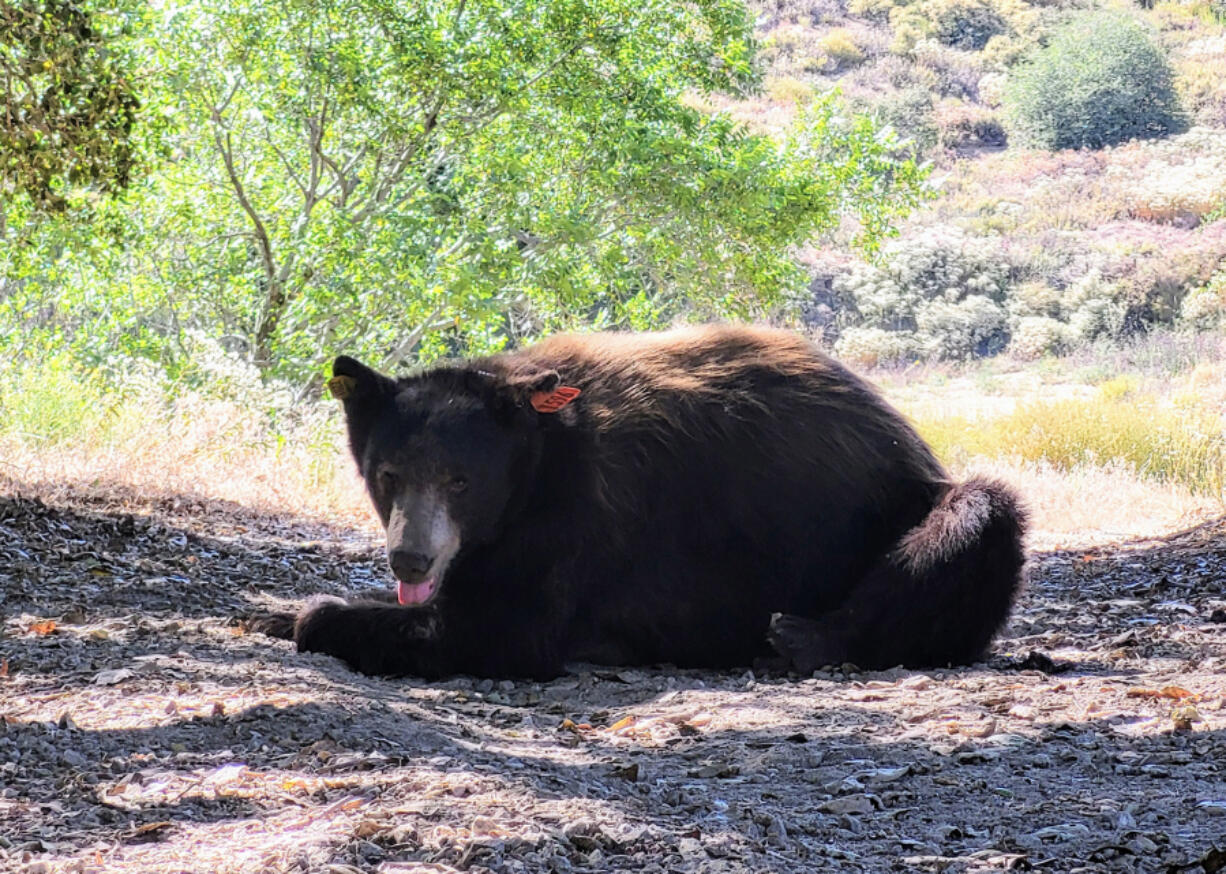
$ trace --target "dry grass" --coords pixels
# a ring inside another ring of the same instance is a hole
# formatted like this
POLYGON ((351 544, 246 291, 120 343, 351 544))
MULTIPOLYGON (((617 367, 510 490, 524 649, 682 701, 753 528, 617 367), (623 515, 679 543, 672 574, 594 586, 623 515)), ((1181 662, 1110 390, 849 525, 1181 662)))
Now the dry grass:
POLYGON ((345 446, 339 411, 326 404, 287 405, 285 399, 257 393, 249 403, 183 389, 166 398, 166 388, 146 380, 117 389, 54 364, 0 374, 0 467, 15 480, 44 488, 69 485, 100 490, 136 491, 151 496, 188 496, 229 501, 254 508, 366 528, 377 526, 345 446))
POLYGON ((1032 519, 1028 545, 1034 549, 1081 548, 1172 534, 1223 514, 1220 500, 1196 494, 1177 484, 1163 483, 1141 477, 1133 469, 1120 465, 1109 466, 1089 465, 1066 471, 1048 464, 1005 460, 990 462, 980 459, 951 465, 955 474, 961 477, 973 474, 992 476, 1012 484, 1023 497, 1032 519))
POLYGON ((376 532, 380 527, 351 461, 342 451, 335 453, 335 473, 325 478, 311 472, 318 460, 302 450, 275 454, 252 449, 240 452, 184 451, 160 435, 125 448, 77 445, 35 446, 0 436, 2 465, 16 483, 36 488, 39 493, 55 492, 127 495, 136 492, 153 500, 182 497, 233 502, 263 512, 281 514, 376 532))
POLYGON ((1182 353, 1205 352, 1200 343, 1168 344, 1158 341, 1096 360, 1089 358, 1024 365, 1003 359, 964 368, 928 368, 910 372, 882 372, 874 375, 888 397, 907 413, 959 477, 980 472, 1014 482, 1032 510, 1035 546, 1070 546, 1168 534, 1222 513, 1226 439, 1221 413, 1226 407, 1226 364, 1216 360, 1197 364, 1182 353))
MULTIPOLYGON (((959 476, 985 472, 1017 484, 1034 513, 1035 546, 1071 545, 1169 533, 1221 511, 1220 491, 1207 487, 1220 474, 1222 430, 1212 412, 1226 405, 1226 362, 1209 362, 1173 379, 1153 373, 1089 384, 1086 364, 1064 373, 1046 363, 1024 366, 999 361, 973 369, 875 374, 887 395, 913 418, 959 476), (1181 469, 1181 448, 1211 453, 1214 466, 1181 469), (1165 451, 1167 469, 1145 461, 1155 446, 1165 451), (1218 424, 1216 433, 1202 434, 1210 421, 1218 424), (1193 442, 1194 424, 1201 430, 1202 443, 1193 442)), ((0 376, 0 465, 14 480, 46 489, 65 488, 136 493, 152 498, 182 496, 231 501, 245 506, 377 532, 378 526, 345 448, 339 412, 329 403, 310 403, 273 413, 252 404, 183 392, 169 400, 147 388, 120 393, 53 367, 20 376, 0 376)))

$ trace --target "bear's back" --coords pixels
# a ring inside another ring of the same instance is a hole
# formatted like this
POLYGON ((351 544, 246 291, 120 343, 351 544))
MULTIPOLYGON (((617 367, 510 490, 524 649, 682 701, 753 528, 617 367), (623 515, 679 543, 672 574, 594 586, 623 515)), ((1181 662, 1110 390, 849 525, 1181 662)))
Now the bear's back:
POLYGON ((749 454, 726 461, 748 461, 760 451, 794 464, 790 456, 848 467, 865 473, 883 463, 907 477, 943 482, 947 477, 940 463, 901 415, 886 403, 871 386, 801 336, 787 330, 714 324, 656 333, 606 333, 559 335, 504 358, 510 370, 556 369, 564 382, 581 389, 581 402, 575 405, 576 424, 593 432, 610 451, 623 441, 633 445, 648 440, 701 456, 735 447, 749 454))

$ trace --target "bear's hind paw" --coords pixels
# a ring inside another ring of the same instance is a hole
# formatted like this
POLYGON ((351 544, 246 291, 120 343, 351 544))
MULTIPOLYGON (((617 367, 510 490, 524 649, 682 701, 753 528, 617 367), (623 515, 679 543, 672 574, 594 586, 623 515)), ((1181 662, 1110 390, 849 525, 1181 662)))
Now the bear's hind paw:
POLYGON ((772 615, 767 635, 769 643, 795 673, 807 675, 826 665, 839 665, 846 661, 841 644, 836 640, 823 623, 810 619, 793 615, 776 613, 772 615))

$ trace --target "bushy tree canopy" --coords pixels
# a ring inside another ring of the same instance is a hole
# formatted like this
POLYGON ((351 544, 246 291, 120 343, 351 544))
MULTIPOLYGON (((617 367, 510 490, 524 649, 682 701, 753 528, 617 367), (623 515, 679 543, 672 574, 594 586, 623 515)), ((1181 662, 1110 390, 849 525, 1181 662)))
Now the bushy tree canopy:
POLYGON ((26 197, 41 211, 61 211, 68 205, 68 189, 84 185, 107 193, 121 190, 129 183, 135 161, 133 130, 139 104, 124 54, 113 43, 119 28, 101 22, 88 6, 69 0, 6 0, 0 4, 0 76, 3 104, 0 108, 0 198, 26 197))
POLYGON ((1075 15, 1052 35, 1050 42, 1013 73, 1006 91, 1006 107, 1016 133, 1029 145, 1051 149, 1074 148, 1100 148, 1133 139, 1165 135, 1183 126, 1171 66, 1154 36, 1143 24, 1124 12, 1100 11, 1075 15))
POLYGON ((754 88, 752 21, 738 0, 422 0, 178 0, 160 7, 143 59, 152 85, 147 110, 165 121, 164 162, 101 218, 122 236, 123 247, 102 251, 92 239, 71 247, 49 240, 9 306, 42 313, 54 302, 54 329, 62 341, 174 358, 186 332, 203 333, 270 373, 305 379, 338 350, 365 354, 385 366, 452 353, 495 348, 547 330, 577 325, 649 327, 681 315, 745 315, 763 312, 789 290, 804 287, 793 248, 852 216, 870 248, 921 195, 923 173, 868 121, 847 117, 833 98, 817 101, 785 139, 751 135, 725 117, 695 108, 694 94, 754 88))

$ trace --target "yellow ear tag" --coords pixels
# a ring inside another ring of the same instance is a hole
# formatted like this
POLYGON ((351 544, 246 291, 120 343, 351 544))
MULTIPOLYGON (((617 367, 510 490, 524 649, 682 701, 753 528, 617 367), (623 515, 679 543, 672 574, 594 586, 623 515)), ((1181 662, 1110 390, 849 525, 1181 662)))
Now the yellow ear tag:
POLYGON ((343 400, 347 398, 352 394, 356 384, 356 380, 352 377, 340 375, 332 377, 325 383, 332 397, 343 400))

